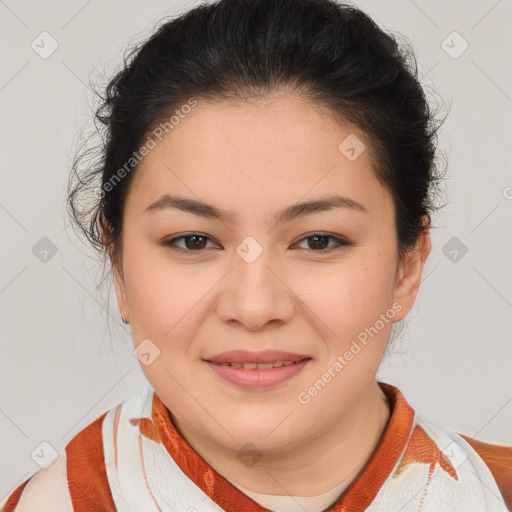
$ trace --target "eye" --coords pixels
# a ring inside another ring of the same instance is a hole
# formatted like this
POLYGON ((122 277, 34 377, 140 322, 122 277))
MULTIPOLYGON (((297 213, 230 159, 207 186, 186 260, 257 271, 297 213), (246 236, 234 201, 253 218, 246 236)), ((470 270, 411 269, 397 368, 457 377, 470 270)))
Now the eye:
POLYGON ((205 246, 208 240, 212 240, 211 238, 205 235, 198 233, 192 233, 187 235, 183 235, 163 242, 163 246, 169 246, 173 248, 175 247, 189 252, 199 252, 205 249, 205 246), (176 242, 183 239, 185 247, 177 244, 176 242))
MULTIPOLYGON (((212 241, 211 237, 198 233, 189 233, 191 234, 184 235, 163 241, 162 244, 167 247, 176 248, 188 252, 201 252, 205 250, 208 241, 212 241), (184 241, 184 246, 177 244, 178 241, 184 241)), ((348 240, 324 233, 314 233, 306 237, 302 238, 297 245, 304 242, 308 242, 308 248, 314 252, 327 252, 327 251, 337 247, 353 245, 348 240), (329 245, 329 241, 334 241, 334 245, 329 245)))
POLYGON ((299 242, 299 244, 306 241, 309 248, 313 250, 313 252, 324 252, 328 249, 331 249, 342 246, 348 246, 352 243, 345 239, 331 235, 323 233, 315 233, 303 238, 299 242), (334 240, 334 245, 329 246, 329 240, 334 240))

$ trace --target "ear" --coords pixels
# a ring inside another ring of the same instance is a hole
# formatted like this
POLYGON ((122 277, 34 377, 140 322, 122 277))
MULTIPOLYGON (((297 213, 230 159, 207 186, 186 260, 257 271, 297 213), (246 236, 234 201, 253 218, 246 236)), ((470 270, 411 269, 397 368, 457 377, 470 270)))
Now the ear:
POLYGON ((102 233, 103 243, 110 260, 112 270, 117 302, 120 313, 129 322, 129 313, 127 305, 126 292, 123 273, 122 269, 114 261, 111 249, 111 230, 107 221, 102 226, 102 233))
POLYGON ((398 322, 407 316, 414 304, 419 288, 421 281, 424 265, 431 250, 430 225, 430 220, 428 216, 424 216, 423 221, 423 228, 415 247, 407 251, 402 259, 399 263, 396 287, 394 293, 394 301, 402 305, 402 309, 394 318, 394 322, 398 322))

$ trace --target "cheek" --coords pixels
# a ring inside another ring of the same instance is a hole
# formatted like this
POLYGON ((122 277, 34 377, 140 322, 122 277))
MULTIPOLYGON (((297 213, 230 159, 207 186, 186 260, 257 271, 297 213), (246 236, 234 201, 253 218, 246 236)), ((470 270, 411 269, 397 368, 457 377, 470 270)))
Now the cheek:
POLYGON ((213 276, 209 276, 183 265, 173 265, 157 251, 132 247, 125 261, 126 275, 126 288, 129 305, 133 318, 132 333, 140 337, 154 339, 160 343, 170 339, 177 340, 176 334, 187 329, 188 324, 193 325, 194 311, 200 306, 201 300, 213 284, 213 276))
POLYGON ((146 336, 151 335, 162 342, 172 340, 174 344, 179 343, 180 333, 194 328, 197 323, 196 317, 201 307, 201 300, 212 285, 208 283, 197 283, 181 276, 171 279, 160 274, 154 276, 145 274, 146 280, 143 275, 137 277, 137 282, 132 290, 134 312, 146 336))
POLYGON ((392 255, 386 255, 381 252, 373 251, 362 251, 338 265, 333 265, 324 271, 319 270, 305 280, 296 283, 297 294, 307 307, 304 311, 310 310, 314 313, 315 323, 321 327, 326 339, 336 340, 342 345, 356 336, 367 327, 374 325, 381 315, 391 307, 393 295, 393 262, 392 255))

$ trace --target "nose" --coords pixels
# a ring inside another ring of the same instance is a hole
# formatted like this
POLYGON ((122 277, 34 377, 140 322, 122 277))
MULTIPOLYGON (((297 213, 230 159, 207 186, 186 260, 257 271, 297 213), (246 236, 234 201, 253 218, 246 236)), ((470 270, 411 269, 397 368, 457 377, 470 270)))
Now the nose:
POLYGON ((241 324, 248 330, 253 331, 262 330, 268 325, 280 325, 289 321, 293 316, 295 309, 296 299, 293 292, 286 283, 285 271, 280 267, 276 258, 253 239, 249 237, 237 247, 237 253, 233 258, 234 267, 224 281, 219 295, 217 312, 224 322, 241 324))

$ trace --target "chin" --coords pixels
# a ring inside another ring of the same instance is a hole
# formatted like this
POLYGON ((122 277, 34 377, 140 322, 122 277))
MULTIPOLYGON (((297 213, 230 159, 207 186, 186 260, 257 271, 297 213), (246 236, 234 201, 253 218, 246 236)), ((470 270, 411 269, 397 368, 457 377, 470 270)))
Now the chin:
POLYGON ((220 444, 236 451, 243 449, 245 445, 251 444, 260 451, 266 453, 281 453, 285 447, 290 447, 295 444, 300 444, 299 440, 301 436, 296 425, 291 423, 285 426, 283 422, 283 414, 279 418, 269 419, 265 421, 259 421, 256 415, 249 421, 226 422, 228 434, 222 429, 216 429, 214 434, 220 444))

